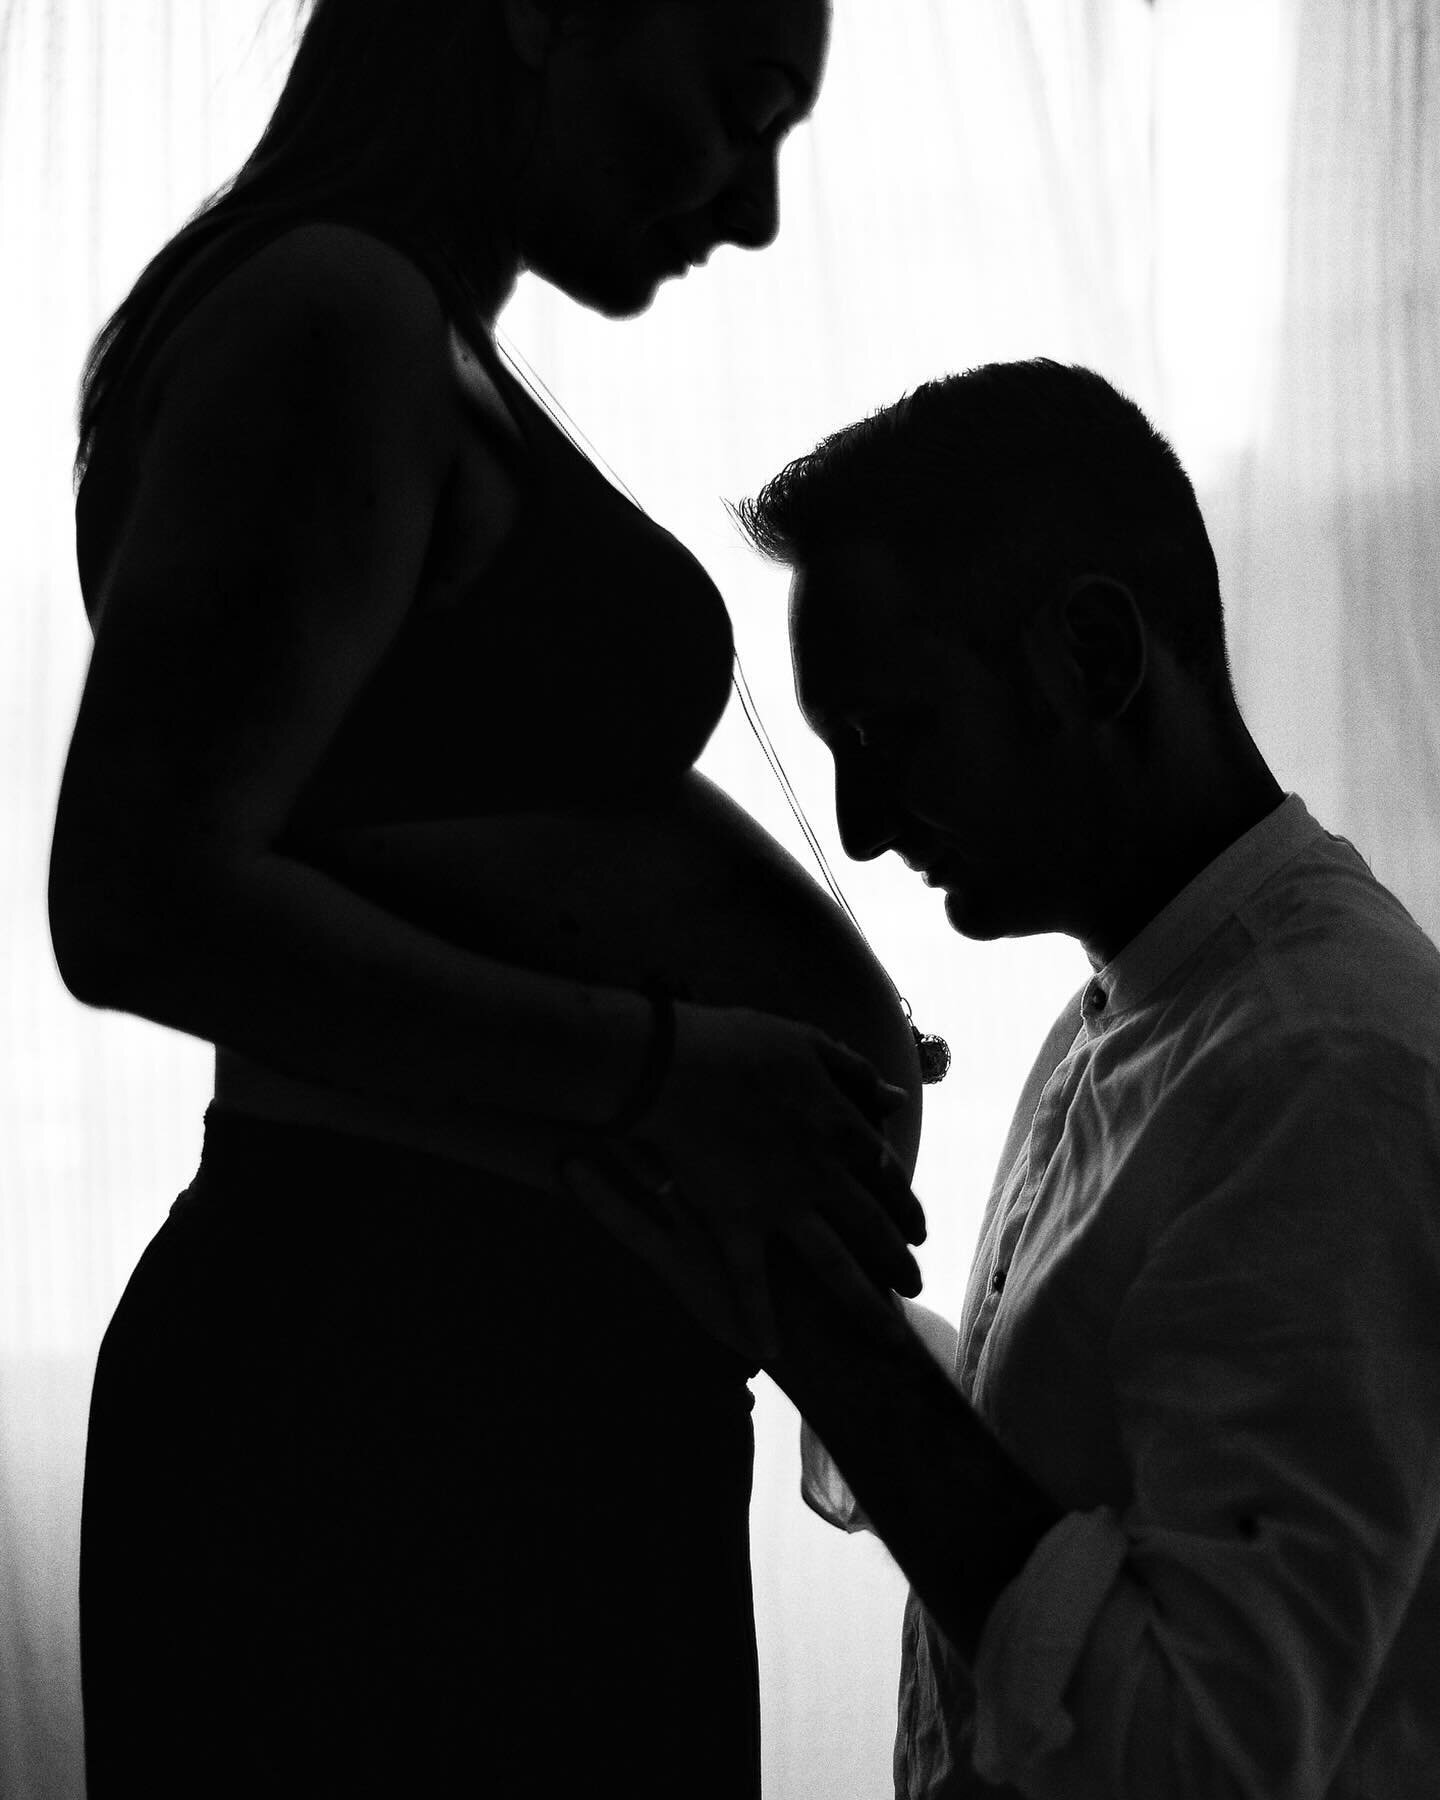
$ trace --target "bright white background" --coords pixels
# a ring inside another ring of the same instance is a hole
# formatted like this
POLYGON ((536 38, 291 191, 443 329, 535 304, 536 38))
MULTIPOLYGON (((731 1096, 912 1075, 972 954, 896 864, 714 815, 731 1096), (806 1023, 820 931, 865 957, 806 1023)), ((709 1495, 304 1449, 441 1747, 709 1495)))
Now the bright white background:
MULTIPOLYGON (((789 689, 782 576, 740 548, 718 500, 747 493, 821 435, 935 374, 994 359, 1043 354, 1096 366, 1144 404, 1192 470, 1217 544, 1242 704, 1280 779, 1359 846, 1433 934, 1440 931, 1440 619, 1436 606, 1440 185, 1440 11, 1424 0, 837 0, 831 73, 815 120, 785 152, 781 242, 762 256, 726 251, 633 323, 612 325, 527 282, 501 325, 648 509, 694 549, 722 587, 761 712, 866 931, 924 1024, 950 1038, 956 1067, 929 1101, 917 1187, 930 1213, 926 1302, 953 1318, 1008 1111, 1043 1030, 1086 970, 1065 940, 970 946, 947 931, 938 901, 898 867, 847 865, 835 846, 823 752, 800 728, 789 689)), ((256 0, 0 0, 0 742, 0 994, 0 1792, 9 1800, 77 1800, 82 1793, 74 1594, 85 1411, 99 1337, 137 1256, 194 1170, 211 1073, 209 1050, 145 1024, 78 1008, 56 978, 45 925, 44 878, 55 793, 90 643, 74 573, 69 473, 75 384, 89 340, 150 253, 251 147, 288 55, 288 9, 256 0)), ((761 1380, 753 1553, 764 1676, 766 1800, 887 1795, 903 1582, 878 1544, 833 1534, 798 1502, 794 1411, 761 1380)), ((703 765, 799 855, 805 847, 736 706, 703 765)))

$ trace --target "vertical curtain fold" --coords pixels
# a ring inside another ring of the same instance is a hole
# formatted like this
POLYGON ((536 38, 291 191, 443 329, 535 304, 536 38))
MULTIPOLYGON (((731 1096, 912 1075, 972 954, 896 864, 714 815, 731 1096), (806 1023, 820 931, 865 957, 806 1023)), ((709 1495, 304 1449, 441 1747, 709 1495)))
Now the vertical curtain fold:
POLYGON ((1260 741, 1331 828, 1351 837, 1434 937, 1440 930, 1440 599, 1440 396, 1436 349, 1440 323, 1440 53, 1433 10, 1410 0, 1363 0, 1348 6, 1301 0, 1294 42, 1296 95, 1284 218, 1285 280, 1274 357, 1242 477, 1224 504, 1232 622, 1242 694, 1260 741))

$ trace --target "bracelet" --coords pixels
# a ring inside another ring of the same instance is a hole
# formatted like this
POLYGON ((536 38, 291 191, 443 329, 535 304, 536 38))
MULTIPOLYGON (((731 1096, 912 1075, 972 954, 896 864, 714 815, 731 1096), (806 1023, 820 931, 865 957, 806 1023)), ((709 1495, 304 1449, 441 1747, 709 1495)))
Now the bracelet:
POLYGON ((616 1116, 600 1128, 600 1136, 611 1139, 629 1135, 650 1111, 672 1066, 676 1034, 676 1014, 674 997, 667 991, 654 987, 645 990, 653 1011, 653 1026, 644 1061, 635 1088, 616 1116))

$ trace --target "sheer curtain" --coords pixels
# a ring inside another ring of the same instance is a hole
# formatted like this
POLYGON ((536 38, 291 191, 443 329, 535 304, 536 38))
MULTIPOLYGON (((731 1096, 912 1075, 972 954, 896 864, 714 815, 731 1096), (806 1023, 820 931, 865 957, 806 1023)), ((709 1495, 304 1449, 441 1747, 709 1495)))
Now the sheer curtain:
MULTIPOLYGON (((1281 779, 1358 845, 1434 934, 1440 927, 1440 611, 1435 607, 1440 156, 1436 8, 1418 0, 838 0, 831 74, 815 123, 785 152, 781 242, 760 258, 726 251, 636 322, 616 326, 526 282, 501 324, 614 470, 706 562, 728 598, 751 689, 853 906, 921 1021, 951 1039, 955 1070, 930 1096, 918 1186, 933 1223, 924 1258, 928 1304, 954 1317, 982 1200, 1014 1096, 1041 1032, 1085 969, 1063 939, 971 947, 948 933, 936 901, 896 867, 846 865, 833 840, 824 755, 798 724, 788 684, 783 577, 742 552, 721 509, 821 435, 939 371, 1038 352, 1097 366, 1149 408, 1195 476, 1217 543, 1242 702, 1281 779)), ((97 1343, 132 1265, 194 1167, 211 1072, 208 1051, 143 1023, 77 1008, 56 978, 45 925, 44 877, 55 792, 89 646, 74 573, 68 469, 75 379, 92 334, 150 252, 247 150, 270 103, 287 56, 289 7, 260 0, 0 0, 0 344, 6 412, 0 439, 3 783, 0 1188, 0 1791, 10 1800, 69 1800, 83 1793, 74 1599, 86 1403, 97 1343)), ((794 1411, 760 1381, 754 1535, 769 1800, 886 1794, 903 1581, 879 1544, 834 1535, 798 1503, 794 1411)), ((735 707, 706 754, 705 767, 801 856, 804 842, 735 707)))

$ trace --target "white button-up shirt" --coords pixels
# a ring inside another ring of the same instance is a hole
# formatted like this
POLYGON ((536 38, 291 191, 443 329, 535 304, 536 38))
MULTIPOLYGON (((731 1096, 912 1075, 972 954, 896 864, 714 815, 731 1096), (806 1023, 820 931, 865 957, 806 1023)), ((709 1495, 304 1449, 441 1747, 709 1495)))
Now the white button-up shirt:
MULTIPOLYGON (((1207 867, 1066 1009, 1026 1084, 988 1205, 953 1355, 953 1379, 1014 1455, 1067 1511, 996 1603, 983 1634, 972 1680, 912 1593, 905 1618, 895 1776, 900 1800, 949 1800, 1000 1793, 1055 1800, 1440 1800, 1440 953, 1349 844, 1324 832, 1294 795, 1207 867)), ((843 1487, 810 1439, 804 1481, 811 1505, 853 1528, 843 1487)))

